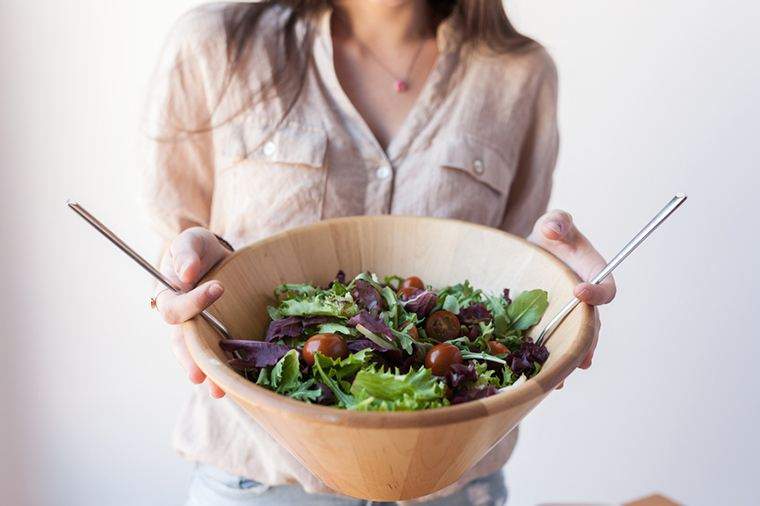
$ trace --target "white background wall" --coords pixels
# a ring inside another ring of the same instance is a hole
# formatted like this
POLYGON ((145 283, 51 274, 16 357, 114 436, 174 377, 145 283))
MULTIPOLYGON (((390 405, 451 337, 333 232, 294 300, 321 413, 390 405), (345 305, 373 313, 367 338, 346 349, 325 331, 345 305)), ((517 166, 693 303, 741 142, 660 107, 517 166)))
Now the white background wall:
MULTIPOLYGON (((760 116, 759 7, 751 1, 603 1, 521 0, 510 2, 514 23, 549 46, 560 68, 562 148, 552 205, 568 209, 604 253, 610 256, 675 191, 689 192, 690 202, 616 275, 621 290, 615 304, 603 311, 604 331, 593 369, 575 375, 526 419, 517 452, 507 469, 515 506, 555 500, 623 500, 659 489, 690 505, 756 504, 759 404, 758 380, 751 363, 760 353, 755 317, 759 308, 758 221, 754 194, 760 188, 758 122, 760 116)), ((171 21, 195 2, 181 0, 119 2, 6 0, 0 15, 0 49, 3 79, 0 85, 0 138, 2 279, 0 385, 3 404, 0 413, 0 477, 5 504, 84 505, 178 505, 184 496, 192 466, 175 458, 168 442, 176 411, 190 389, 172 358, 162 326, 146 307, 150 282, 129 262, 64 208, 66 198, 79 198, 140 250, 155 255, 158 243, 135 204, 140 110, 148 79, 171 21)))

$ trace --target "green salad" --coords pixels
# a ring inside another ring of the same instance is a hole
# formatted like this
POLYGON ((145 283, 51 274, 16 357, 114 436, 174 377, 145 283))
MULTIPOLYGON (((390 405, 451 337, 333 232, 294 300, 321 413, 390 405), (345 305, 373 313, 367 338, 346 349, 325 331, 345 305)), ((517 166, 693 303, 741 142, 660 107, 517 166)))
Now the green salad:
POLYGON ((512 298, 508 289, 499 294, 489 294, 472 286, 468 281, 437 289, 428 286, 418 277, 387 276, 381 279, 375 273, 363 272, 348 282, 342 270, 326 288, 305 284, 283 284, 275 289, 277 304, 268 308, 270 322, 263 340, 222 340, 220 346, 233 357, 229 363, 254 383, 298 400, 354 410, 376 411, 415 410, 441 407, 487 397, 523 377, 529 378, 537 373, 548 357, 547 349, 534 343, 525 333, 540 320, 548 305, 547 292, 539 289, 522 292, 512 298))

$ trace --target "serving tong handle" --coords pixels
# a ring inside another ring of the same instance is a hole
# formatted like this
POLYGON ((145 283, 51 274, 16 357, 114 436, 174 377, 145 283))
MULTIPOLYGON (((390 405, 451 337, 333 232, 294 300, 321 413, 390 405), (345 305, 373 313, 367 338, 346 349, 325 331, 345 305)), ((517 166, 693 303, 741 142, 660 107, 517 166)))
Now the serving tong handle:
MULTIPOLYGON (((151 264, 129 246, 106 226, 78 203, 74 202, 67 202, 68 206, 112 243, 133 260, 162 284, 175 293, 183 293, 176 287, 159 271, 151 264)), ((205 308, 200 314, 211 326, 225 338, 232 339, 233 337, 222 322, 205 308)))
MULTIPOLYGON (((656 229, 681 205, 686 201, 687 195, 678 193, 674 196, 619 252, 589 283, 598 285, 618 266, 656 229)), ((553 333, 562 322, 573 310, 581 301, 575 296, 548 322, 541 332, 536 340, 537 345, 544 345, 549 339, 553 333)))

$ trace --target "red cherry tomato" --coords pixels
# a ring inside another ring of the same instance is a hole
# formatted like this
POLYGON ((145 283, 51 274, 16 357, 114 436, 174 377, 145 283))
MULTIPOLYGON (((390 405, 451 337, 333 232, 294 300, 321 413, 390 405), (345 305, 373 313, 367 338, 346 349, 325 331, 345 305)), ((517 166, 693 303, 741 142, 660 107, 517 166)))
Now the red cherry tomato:
POLYGON ((346 343, 339 335, 331 333, 325 334, 316 334, 310 337, 305 343, 302 349, 301 354, 303 361, 309 365, 314 365, 314 354, 318 352, 325 356, 332 358, 345 358, 348 354, 348 349, 346 343))
POLYGON ((416 288, 420 290, 424 290, 425 286, 423 282, 419 277, 415 276, 410 276, 403 281, 400 288, 416 288))
POLYGON ((403 300, 408 300, 414 297, 418 293, 421 291, 417 288, 411 287, 403 287, 398 290, 399 297, 403 300))
POLYGON ((445 341, 453 339, 459 336, 460 330, 460 323, 456 315, 448 311, 443 310, 439 310, 428 316, 425 323, 425 330, 428 338, 438 341, 445 341))
POLYGON ((452 364, 462 364, 462 358, 461 353, 457 347, 449 343, 441 343, 431 348, 426 355, 425 360, 425 366, 431 370, 432 374, 439 376, 444 376, 449 372, 452 364))
POLYGON ((499 355, 509 353, 509 349, 503 344, 493 340, 488 342, 488 347, 491 354, 495 355, 499 355))

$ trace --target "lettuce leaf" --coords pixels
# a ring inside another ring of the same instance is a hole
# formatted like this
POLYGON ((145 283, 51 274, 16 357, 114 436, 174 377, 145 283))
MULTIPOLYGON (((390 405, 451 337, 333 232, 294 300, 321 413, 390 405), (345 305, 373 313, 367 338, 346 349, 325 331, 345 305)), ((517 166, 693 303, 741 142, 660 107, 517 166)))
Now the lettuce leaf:
POLYGON ((504 336, 509 332, 510 326, 510 319, 507 310, 508 306, 506 300, 502 297, 490 296, 486 296, 486 306, 491 313, 493 317, 494 334, 498 336, 504 336))
POLYGON ((282 302, 278 308, 281 315, 286 316, 312 316, 316 315, 327 316, 332 316, 340 318, 349 318, 358 312, 358 308, 351 298, 345 298, 335 297, 333 298, 319 298, 308 300, 304 300, 290 299, 282 302))
POLYGON ((407 374, 401 374, 375 369, 363 369, 358 372, 352 384, 350 392, 354 397, 356 404, 352 409, 361 410, 382 410, 387 411, 424 409, 449 405, 445 395, 445 383, 440 379, 432 375, 429 369, 422 367, 416 370, 412 369, 407 374))
POLYGON ((509 329, 526 330, 539 322, 548 306, 548 295, 546 291, 538 289, 537 290, 525 291, 519 294, 512 303, 507 306, 507 311, 510 321, 509 329))
POLYGON ((368 364, 371 357, 372 349, 366 348, 358 352, 354 353, 343 359, 334 359, 325 356, 320 353, 315 353, 315 361, 313 367, 313 371, 320 381, 332 391, 338 401, 339 406, 347 408, 351 408, 357 403, 356 399, 342 388, 341 384, 343 379, 353 376, 363 367, 368 364))
POLYGON ((283 284, 276 287, 274 291, 275 297, 280 301, 296 297, 312 296, 316 293, 316 289, 314 286, 307 284, 283 284))
POLYGON ((254 340, 241 340, 225 339, 220 341, 220 347, 225 351, 235 354, 239 358, 235 358, 229 361, 230 366, 240 369, 248 369, 272 366, 286 354, 291 348, 286 345, 254 340))
POLYGON ((456 315, 458 315, 460 311, 460 305, 458 301, 456 295, 450 294, 445 296, 443 300, 442 307, 443 310, 448 311, 456 315))
POLYGON ((315 365, 319 365, 325 373, 332 377, 342 380, 353 376, 363 367, 369 364, 372 357, 372 348, 366 348, 354 353, 352 353, 342 359, 339 358, 335 359, 328 357, 320 353, 315 354, 315 365))
POLYGON ((279 393, 287 393, 297 389, 301 382, 301 375, 298 354, 297 350, 289 350, 272 368, 269 379, 269 385, 279 393))
POLYGON ((334 323, 325 323, 318 326, 318 333, 339 333, 348 336, 357 336, 357 333, 355 329, 346 326, 342 324, 334 323))

